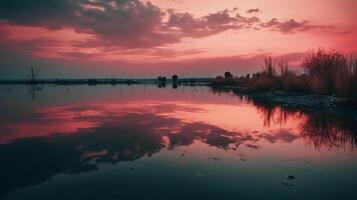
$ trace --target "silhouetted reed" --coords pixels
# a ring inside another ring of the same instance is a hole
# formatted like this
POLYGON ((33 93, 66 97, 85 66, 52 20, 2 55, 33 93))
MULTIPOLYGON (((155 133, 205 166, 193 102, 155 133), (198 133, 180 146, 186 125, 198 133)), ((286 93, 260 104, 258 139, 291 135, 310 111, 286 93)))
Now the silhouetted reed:
POLYGON ((357 88, 356 82, 357 74, 357 60, 355 60, 351 57, 350 59, 341 53, 337 51, 326 51, 320 48, 316 51, 312 51, 308 53, 303 62, 303 65, 306 70, 309 77, 309 86, 312 91, 318 94, 334 94, 345 97, 351 97, 356 98, 357 88))

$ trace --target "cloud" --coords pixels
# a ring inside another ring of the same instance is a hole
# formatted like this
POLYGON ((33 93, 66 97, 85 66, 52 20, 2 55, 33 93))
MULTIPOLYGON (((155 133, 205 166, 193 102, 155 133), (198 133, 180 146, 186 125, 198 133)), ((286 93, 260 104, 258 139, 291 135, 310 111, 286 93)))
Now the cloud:
POLYGON ((256 8, 257 9, 250 9, 245 12, 249 14, 253 13, 257 13, 261 12, 260 9, 256 8))
POLYGON ((260 21, 257 17, 244 17, 235 12, 235 9, 231 10, 225 10, 214 13, 209 14, 204 16, 200 18, 194 18, 193 14, 187 13, 178 13, 173 10, 169 11, 170 17, 167 23, 169 27, 177 30, 176 32, 183 37, 190 37, 197 38, 204 37, 217 34, 229 30, 234 29, 238 29, 247 27, 251 27, 255 23, 260 21))
POLYGON ((34 3, 29 0, 4 0, 0 2, 0 19, 4 20, 8 23, 23 26, 28 26, 45 27, 52 30, 57 30, 65 28, 70 28, 80 33, 85 33, 92 34, 96 37, 85 41, 77 45, 84 47, 109 46, 121 46, 127 48, 150 48, 180 42, 182 38, 187 37, 196 38, 205 37, 220 33, 229 30, 249 26, 253 23, 258 21, 257 18, 247 18, 240 15, 228 10, 221 11, 198 18, 189 13, 178 13, 172 10, 165 12, 158 7, 149 2, 144 2, 137 0, 119 0, 109 1, 99 0, 95 1, 85 0, 61 0, 43 1, 34 3))
MULTIPOLYGON (((231 30, 248 29, 252 30, 265 29, 273 31, 278 31, 284 34, 312 30, 327 31, 334 31, 335 27, 327 25, 320 25, 312 24, 308 21, 297 21, 293 19, 281 21, 275 18, 264 23, 256 16, 245 16, 237 12, 237 9, 226 9, 198 17, 189 12, 181 12, 172 9, 164 10, 151 3, 138 0, 115 0, 111 1, 101 0, 40 0, 35 3, 30 0, 1 0, 0 5, 0 51, 7 51, 23 53, 50 58, 89 59, 105 60, 110 56, 120 59, 127 55, 132 56, 138 55, 156 59, 163 58, 173 58, 187 55, 200 54, 202 50, 193 49, 183 50, 176 50, 170 49, 170 45, 179 43, 186 38, 203 38, 216 35, 231 30), (46 37, 37 32, 27 34, 35 37, 31 38, 14 38, 9 31, 5 30, 4 25, 10 29, 14 27, 41 28, 58 35, 62 35, 56 31, 70 30, 78 35, 85 35, 89 37, 72 37, 63 41, 58 37, 46 37)), ((258 8, 247 10, 248 14, 260 12, 258 8)), ((340 34, 348 32, 340 32, 340 34)))
POLYGON ((5 0, 0 2, 0 18, 7 21, 8 23, 27 26, 37 26, 52 29, 72 28, 77 32, 82 32, 96 35, 98 40, 103 40, 110 41, 116 45, 120 45, 129 47, 145 46, 149 47, 169 43, 178 42, 178 39, 165 32, 162 21, 165 14, 161 9, 149 2, 144 3, 138 0, 122 0, 108 1, 100 0, 96 1, 82 0, 58 0, 38 2, 34 3, 28 0, 5 0))
POLYGON ((32 53, 39 52, 51 47, 57 47, 61 45, 61 42, 59 41, 47 38, 26 39, 19 39, 11 38, 10 39, 9 34, 4 34, 3 36, 0 30, 0 50, 5 51, 21 53, 32 53))
POLYGON ((336 31, 336 27, 331 25, 319 25, 313 24, 306 20, 300 22, 295 20, 296 19, 291 19, 284 21, 279 21, 278 19, 274 18, 269 21, 264 23, 260 23, 260 27, 265 28, 267 28, 274 31, 278 31, 285 34, 288 33, 292 34, 298 32, 306 31, 311 30, 318 30, 324 32, 334 32, 336 31))

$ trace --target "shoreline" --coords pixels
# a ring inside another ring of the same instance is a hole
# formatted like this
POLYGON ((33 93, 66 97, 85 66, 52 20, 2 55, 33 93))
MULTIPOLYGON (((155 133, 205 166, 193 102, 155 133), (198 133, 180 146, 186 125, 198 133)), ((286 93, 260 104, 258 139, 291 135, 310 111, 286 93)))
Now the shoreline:
POLYGON ((303 111, 317 111, 329 114, 337 115, 346 117, 350 117, 354 120, 357 120, 357 102, 349 100, 345 98, 338 97, 334 95, 317 95, 312 93, 296 92, 289 92, 282 90, 263 91, 255 92, 245 92, 241 88, 230 85, 213 86, 209 86, 214 89, 219 90, 230 92, 237 96, 245 96, 251 99, 251 100, 273 106, 278 106, 284 109, 295 109, 303 111))
POLYGON ((138 79, 106 78, 92 78, 86 79, 48 79, 26 80, 27 79, 19 80, 0 80, 0 85, 43 85, 47 84, 58 85, 100 85, 109 84, 113 85, 120 84, 194 84, 198 83, 200 84, 205 83, 203 84, 208 84, 212 82, 213 78, 182 78, 176 81, 170 79, 164 80, 166 81, 161 81, 157 79, 138 79))

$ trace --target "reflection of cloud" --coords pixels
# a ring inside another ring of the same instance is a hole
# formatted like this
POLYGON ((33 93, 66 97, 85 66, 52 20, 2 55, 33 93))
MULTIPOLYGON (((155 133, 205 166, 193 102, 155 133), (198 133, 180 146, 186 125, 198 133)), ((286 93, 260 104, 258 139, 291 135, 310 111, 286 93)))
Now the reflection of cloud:
POLYGON ((277 131, 275 131, 271 133, 263 133, 258 136, 262 138, 263 138, 270 142, 270 143, 274 143, 278 141, 279 140, 286 143, 290 143, 294 141, 296 139, 300 138, 300 136, 298 136, 289 131, 285 129, 280 129, 277 131))
POLYGON ((125 160, 132 161, 144 156, 150 156, 163 148, 162 137, 161 133, 158 131, 160 127, 174 127, 179 121, 175 119, 157 116, 152 114, 140 114, 133 113, 122 116, 119 116, 111 121, 105 121, 97 127, 81 129, 71 134, 64 135, 58 134, 55 136, 30 138, 17 140, 11 143, 0 145, 0 157, 2 158, 0 176, 0 197, 13 189, 30 185, 45 181, 54 175, 60 173, 79 173, 98 169, 98 163, 114 163, 125 160))
POLYGON ((237 142, 240 138, 240 134, 235 132, 231 132, 216 126, 211 125, 200 122, 193 123, 187 124, 181 127, 180 130, 176 131, 172 134, 168 135, 171 140, 171 148, 176 146, 187 145, 192 144, 194 140, 200 140, 212 146, 215 146, 221 148, 228 148, 229 145, 237 142))
POLYGON ((165 115, 176 112, 199 112, 204 111, 200 108, 196 107, 179 102, 174 103, 156 102, 136 103, 122 105, 120 104, 84 104, 72 106, 65 106, 42 108, 34 112, 14 115, 0 115, 0 143, 3 143, 20 138, 38 136, 47 136, 59 132, 69 134, 76 131, 77 129, 90 128, 98 126, 98 121, 104 122, 105 121, 109 122, 126 113, 153 113, 165 115))
MULTIPOLYGON (((164 148, 172 149, 179 146, 192 144, 195 140, 199 140, 211 146, 226 149, 231 145, 237 146, 250 139, 242 134, 226 130, 219 127, 201 122, 192 123, 188 122, 184 122, 177 118, 148 112, 139 113, 133 112, 125 112, 117 115, 113 109, 106 114, 94 116, 88 116, 80 115, 75 117, 77 120, 96 121, 96 126, 84 128, 80 128, 71 133, 62 134, 58 132, 46 137, 36 137, 19 139, 7 144, 0 145, 0 156, 3 160, 0 164, 0 196, 6 195, 7 193, 16 188, 40 183, 46 181, 54 175, 60 173, 65 173, 74 174, 87 172, 99 169, 99 163, 116 163, 122 161, 132 161, 146 156, 150 156, 158 152, 164 148)), ((95 108, 93 107, 81 106, 77 108, 67 107, 70 110, 86 112, 95 108)), ((68 110, 62 108, 61 112, 68 114, 68 110)), ((57 108, 52 111, 59 111, 57 108)))
MULTIPOLYGON (((208 145, 226 150, 236 148, 242 145, 254 150, 260 148, 258 141, 264 139, 272 143, 279 141, 287 143, 291 143, 301 136, 292 133, 289 129, 281 129, 264 133, 255 132, 249 133, 238 132, 202 121, 187 121, 176 116, 178 112, 203 112, 202 107, 193 106, 189 104, 148 102, 137 104, 85 104, 57 107, 44 108, 30 115, 21 115, 20 119, 12 117, 1 124, 26 125, 15 131, 23 130, 19 137, 14 137, 11 143, 0 144, 0 156, 2 160, 0 164, 0 196, 4 196, 14 189, 44 182, 53 176, 60 173, 77 174, 100 169, 101 163, 110 163, 114 164, 123 161, 133 161, 146 156, 151 156, 163 149, 171 150, 183 146, 187 146, 199 141, 208 145), (29 130, 38 130, 35 125, 42 126, 46 134, 41 137, 34 137, 22 138, 29 130), (25 127, 29 129, 20 129, 25 127)), ((339 117, 323 116, 313 112, 303 112, 298 109, 288 110, 277 105, 251 100, 263 117, 272 118, 271 123, 283 124, 287 122, 286 118, 293 117, 301 121, 301 133, 304 138, 318 147, 324 145, 341 147, 346 143, 351 142, 352 146, 356 144, 356 124, 350 121, 343 123, 339 117)))

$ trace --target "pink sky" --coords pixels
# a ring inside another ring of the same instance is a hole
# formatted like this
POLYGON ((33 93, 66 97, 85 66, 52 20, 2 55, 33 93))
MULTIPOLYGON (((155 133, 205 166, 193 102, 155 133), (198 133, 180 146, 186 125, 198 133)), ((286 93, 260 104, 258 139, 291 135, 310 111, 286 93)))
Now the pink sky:
POLYGON ((0 78, 23 78, 30 65, 39 68, 41 77, 127 77, 132 75, 138 77, 155 77, 160 74, 167 75, 177 73, 182 76, 214 76, 229 70, 238 75, 261 69, 262 58, 266 56, 284 57, 297 66, 306 51, 320 47, 339 50, 348 53, 356 52, 357 44, 356 34, 357 30, 356 13, 357 1, 353 0, 244 0, 154 0, 150 1, 130 0, 113 1, 95 0, 56 0, 46 3, 37 4, 28 0, 5 0, 0 2, 0 78))

